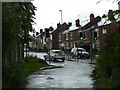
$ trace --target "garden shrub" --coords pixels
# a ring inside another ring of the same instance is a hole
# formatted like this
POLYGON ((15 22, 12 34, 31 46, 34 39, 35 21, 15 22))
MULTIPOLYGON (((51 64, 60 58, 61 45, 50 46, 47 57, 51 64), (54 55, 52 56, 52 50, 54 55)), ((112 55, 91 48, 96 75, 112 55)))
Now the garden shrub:
POLYGON ((47 63, 45 60, 41 59, 36 56, 31 55, 27 57, 26 57, 24 61, 27 63, 27 62, 30 63, 35 62, 44 64, 48 64, 47 63))
POLYGON ((18 63, 14 62, 10 62, 12 63, 7 63, 2 65, 2 70, 3 68, 2 73, 2 87, 5 88, 14 88, 18 87, 21 77, 20 76, 22 73, 22 64, 17 62, 18 63))
POLYGON ((119 73, 120 67, 120 38, 119 40, 120 35, 120 31, 118 30, 109 30, 109 33, 107 34, 105 39, 103 40, 104 42, 100 50, 100 55, 96 60, 95 68, 96 72, 96 75, 98 79, 98 86, 101 88, 120 88, 120 71, 119 73))

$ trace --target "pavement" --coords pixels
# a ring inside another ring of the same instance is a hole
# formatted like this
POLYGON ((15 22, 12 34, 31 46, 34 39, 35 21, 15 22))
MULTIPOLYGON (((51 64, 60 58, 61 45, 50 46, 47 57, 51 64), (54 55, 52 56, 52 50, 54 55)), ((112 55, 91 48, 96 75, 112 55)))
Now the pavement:
POLYGON ((40 68, 40 70, 52 69, 57 68, 63 68, 63 66, 50 65, 45 67, 40 68))

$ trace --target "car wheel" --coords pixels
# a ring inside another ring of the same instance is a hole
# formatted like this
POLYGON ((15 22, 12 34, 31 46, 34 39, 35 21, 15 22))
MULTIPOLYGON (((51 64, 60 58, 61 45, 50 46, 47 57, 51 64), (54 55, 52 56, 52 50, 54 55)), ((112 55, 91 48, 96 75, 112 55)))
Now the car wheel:
POLYGON ((74 58, 74 55, 72 53, 72 58, 74 58))
POLYGON ((53 57, 52 56, 52 61, 56 62, 55 61, 57 60, 53 57))
POLYGON ((45 62, 47 60, 45 56, 44 55, 45 62))
POLYGON ((86 56, 82 55, 82 59, 85 59, 85 57, 86 56))
POLYGON ((62 59, 62 62, 66 61, 64 60, 66 59, 62 59))
POLYGON ((55 59, 52 57, 51 60, 52 61, 55 59))
POLYGON ((86 58, 89 59, 91 57, 89 56, 86 58))
POLYGON ((47 60, 45 57, 45 62, 47 60))

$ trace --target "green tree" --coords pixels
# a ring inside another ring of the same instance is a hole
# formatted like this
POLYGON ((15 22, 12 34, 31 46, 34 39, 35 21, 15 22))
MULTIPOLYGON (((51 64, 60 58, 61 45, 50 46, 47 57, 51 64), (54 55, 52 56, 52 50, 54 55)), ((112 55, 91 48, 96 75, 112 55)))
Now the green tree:
MULTIPOLYGON (((36 10, 35 6, 30 2, 3 2, 2 5, 2 64, 3 62, 2 67, 3 72, 2 74, 3 78, 2 79, 3 85, 2 83, 3 88, 11 88, 18 87, 17 85, 19 84, 20 80, 20 74, 22 74, 22 64, 18 62, 17 57, 16 59, 17 54, 19 54, 17 46, 21 44, 22 45, 27 44, 28 46, 28 43, 31 39, 29 32, 31 32, 33 31, 32 24, 34 24, 34 21, 33 21, 35 13, 34 11, 36 10)), ((24 50, 24 47, 23 48, 24 50)))
POLYGON ((105 39, 104 37, 103 42, 100 48, 100 56, 97 58, 95 67, 96 67, 97 74, 99 87, 102 88, 120 88, 120 81, 119 83, 120 79, 120 72, 119 74, 120 66, 120 54, 119 56, 120 50, 120 41, 119 36, 120 38, 120 33, 119 29, 120 27, 119 27, 115 29, 109 29, 107 33, 105 39))
MULTIPOLYGON (((115 20, 115 17, 117 17, 116 20, 120 17, 120 9, 116 10, 109 10, 111 11, 107 13, 109 14, 105 15, 109 18, 107 19, 111 21, 115 20)), ((119 6, 120 1, 118 0, 100 0, 96 3, 98 4, 103 1, 112 1, 114 3, 118 3, 119 6)))
MULTIPOLYGON (((118 27, 113 29, 108 28, 110 29, 108 29, 106 34, 102 42, 100 49, 100 55, 96 60, 95 68, 96 72, 97 79, 98 83, 98 87, 103 88, 120 88, 120 71, 119 73, 120 67, 120 54, 119 56, 120 50, 120 38, 119 40, 120 34, 120 24, 119 24, 120 22, 116 22, 118 25, 118 27)), ((120 10, 113 10, 115 11, 110 11, 107 15, 108 20, 112 21, 116 21, 119 17, 120 13, 120 10), (116 18, 114 17, 118 16, 118 18, 116 18)), ((117 0, 112 0, 115 1, 119 1, 117 0)), ((101 1, 103 0, 99 0, 101 1)))
POLYGON ((2 5, 2 43, 3 45, 2 49, 3 53, 2 54, 3 62, 11 60, 15 60, 17 47, 15 46, 19 44, 20 44, 20 43, 24 45, 25 42, 28 46, 28 43, 30 39, 29 31, 30 32, 32 32, 33 28, 32 30, 32 24, 35 22, 33 21, 35 13, 34 10, 36 10, 36 9, 31 2, 20 2, 22 3, 14 2, 3 2, 2 5))

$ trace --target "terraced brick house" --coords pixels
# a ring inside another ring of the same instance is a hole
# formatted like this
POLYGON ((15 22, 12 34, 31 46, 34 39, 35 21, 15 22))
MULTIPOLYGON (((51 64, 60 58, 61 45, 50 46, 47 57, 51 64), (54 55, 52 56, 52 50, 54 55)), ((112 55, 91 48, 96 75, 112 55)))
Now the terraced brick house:
MULTIPOLYGON (((51 49, 58 49, 65 50, 69 50, 75 46, 79 45, 83 43, 91 43, 92 47, 96 46, 99 50, 100 45, 101 45, 103 40, 102 40, 104 36, 107 32, 109 32, 110 29, 120 29, 120 16, 119 18, 114 20, 115 21, 106 21, 106 17, 104 14, 101 18, 100 16, 95 17, 94 14, 90 14, 89 20, 87 20, 87 21, 83 23, 82 21, 81 24, 79 19, 75 20, 75 22, 73 25, 70 21, 68 24, 64 22, 63 24, 58 23, 56 29, 51 31, 50 34, 50 36, 48 40, 50 44, 51 49), (96 40, 94 37, 95 31, 96 33, 96 40), (82 34, 82 39, 81 37, 82 34)), ((45 39, 45 32, 43 32, 39 35, 41 36, 36 37, 39 43, 37 44, 44 45, 46 44, 45 39)))
POLYGON ((106 21, 106 17, 103 16, 103 17, 98 16, 96 17, 95 18, 93 14, 90 14, 90 18, 89 22, 82 26, 81 24, 80 26, 80 21, 79 19, 74 22, 76 23, 72 25, 72 23, 68 23, 68 26, 66 23, 66 28, 62 28, 62 24, 60 28, 58 27, 54 32, 53 34, 52 32, 53 37, 52 42, 53 46, 51 47, 54 49, 59 49, 66 50, 70 49, 79 44, 83 43, 87 43, 91 42, 93 46, 96 46, 99 50, 100 45, 102 42, 102 38, 103 38, 105 33, 107 33, 109 29, 114 29, 118 28, 119 24, 120 24, 120 20, 117 20, 113 22, 114 21, 106 21), (94 32, 98 33, 97 34, 97 37, 95 41, 94 36, 94 32), (82 37, 83 37, 81 41, 80 37, 80 33, 82 33, 82 37))

